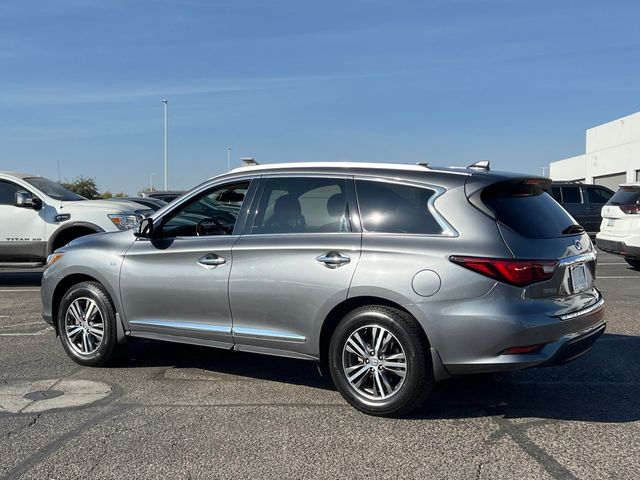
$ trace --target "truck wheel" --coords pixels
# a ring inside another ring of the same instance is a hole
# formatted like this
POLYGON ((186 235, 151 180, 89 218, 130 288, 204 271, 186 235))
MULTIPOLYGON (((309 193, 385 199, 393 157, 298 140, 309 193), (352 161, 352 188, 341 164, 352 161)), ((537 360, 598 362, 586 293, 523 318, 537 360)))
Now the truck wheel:
POLYGON ((117 345, 117 338, 115 308, 108 294, 102 285, 96 282, 82 282, 71 287, 62 298, 58 313, 58 329, 65 352, 78 364, 90 366, 98 366, 106 364, 113 358, 117 345))

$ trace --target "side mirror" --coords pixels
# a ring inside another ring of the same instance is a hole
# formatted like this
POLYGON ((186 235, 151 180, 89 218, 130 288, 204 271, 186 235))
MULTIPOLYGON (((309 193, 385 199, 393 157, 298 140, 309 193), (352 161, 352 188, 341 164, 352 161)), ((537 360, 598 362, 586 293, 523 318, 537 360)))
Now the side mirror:
POLYGON ((147 217, 141 220, 134 231, 134 236, 141 238, 152 238, 154 229, 153 222, 152 218, 147 217))
POLYGON ((23 208, 31 208, 35 210, 40 210, 42 207, 42 200, 38 197, 36 197, 27 192, 16 192, 15 206, 23 208))

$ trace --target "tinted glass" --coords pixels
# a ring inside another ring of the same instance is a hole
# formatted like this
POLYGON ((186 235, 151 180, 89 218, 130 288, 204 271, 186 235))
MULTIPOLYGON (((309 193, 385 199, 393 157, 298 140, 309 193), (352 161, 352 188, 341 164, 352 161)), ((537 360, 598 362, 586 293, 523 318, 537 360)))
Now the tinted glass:
POLYGON ((580 187, 574 186, 576 187, 562 187, 562 193, 563 203, 582 203, 580 192, 580 187))
POLYGON ((640 186, 636 187, 627 187, 621 188, 612 196, 608 202, 609 205, 623 205, 640 204, 640 186))
POLYGON ((275 178, 265 180, 265 186, 258 209, 258 213, 253 228, 253 234, 308 233, 328 233, 349 232, 350 228, 345 179, 323 178, 275 178))
POLYGON ((163 237, 220 235, 232 233, 250 182, 244 182, 216 188, 212 191, 198 197, 172 214, 170 218, 161 226, 163 237))
POLYGON ((612 197, 612 193, 605 189, 601 188, 587 188, 589 203, 604 204, 612 197))
POLYGON ((530 238, 553 238, 563 236, 563 231, 575 223, 572 217, 539 186, 533 185, 527 185, 520 182, 502 182, 491 186, 485 189, 482 194, 482 201, 495 212, 498 221, 525 237, 530 238))
POLYGON ((562 199, 560 187, 553 187, 552 190, 552 195, 555 200, 559 203, 562 203, 562 199))
POLYGON ((402 233, 417 234, 442 234, 442 229, 429 210, 429 200, 435 194, 434 190, 406 185, 374 181, 356 180, 356 187, 363 229, 368 232, 402 233))
POLYGON ((31 177, 23 179, 48 196, 57 200, 64 201, 74 201, 87 200, 83 197, 74 193, 57 183, 42 177, 31 177))
POLYGON ((15 205, 16 198, 16 194, 18 190, 17 185, 12 183, 0 180, 0 205, 15 205))

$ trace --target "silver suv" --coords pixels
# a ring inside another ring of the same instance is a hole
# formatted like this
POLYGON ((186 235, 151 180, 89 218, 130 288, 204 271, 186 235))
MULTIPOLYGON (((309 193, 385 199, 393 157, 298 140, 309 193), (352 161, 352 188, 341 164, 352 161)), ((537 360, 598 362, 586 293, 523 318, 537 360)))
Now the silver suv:
POLYGON ((350 404, 369 414, 394 416, 406 413, 423 403, 436 382, 453 375, 512 370, 567 362, 586 352, 605 329, 603 299, 594 285, 596 258, 589 236, 547 193, 549 179, 488 171, 488 167, 460 168, 432 168, 425 165, 318 163, 249 166, 209 180, 139 224, 135 231, 93 235, 76 240, 51 256, 42 281, 43 318, 54 326, 68 355, 82 365, 101 365, 112 359, 119 344, 133 336, 313 360, 329 371, 338 390, 350 404))

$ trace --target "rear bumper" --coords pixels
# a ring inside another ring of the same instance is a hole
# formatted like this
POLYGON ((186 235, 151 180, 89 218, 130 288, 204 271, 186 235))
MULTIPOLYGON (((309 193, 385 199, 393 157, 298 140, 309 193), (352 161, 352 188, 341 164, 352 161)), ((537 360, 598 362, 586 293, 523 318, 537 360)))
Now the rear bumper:
MULTIPOLYGON (((597 302, 579 311, 555 318, 555 325, 547 324, 536 328, 538 338, 545 345, 533 353, 519 354, 499 354, 489 357, 480 358, 472 362, 456 363, 444 363, 445 369, 452 375, 500 372, 517 370, 540 366, 560 365, 576 359, 589 351, 595 342, 604 332, 606 328, 606 323, 604 319, 604 301, 601 297, 597 302), (560 329, 564 332, 559 337, 555 336, 560 329), (543 340, 546 335, 547 339, 543 340)), ((523 346, 535 344, 539 342, 523 341, 514 343, 513 346, 523 346)), ((522 331, 522 339, 528 339, 527 332, 522 331)))
POLYGON ((596 238, 596 244, 599 249, 606 252, 635 258, 640 258, 640 247, 627 245, 624 241, 617 241, 604 239, 600 238, 596 238))

